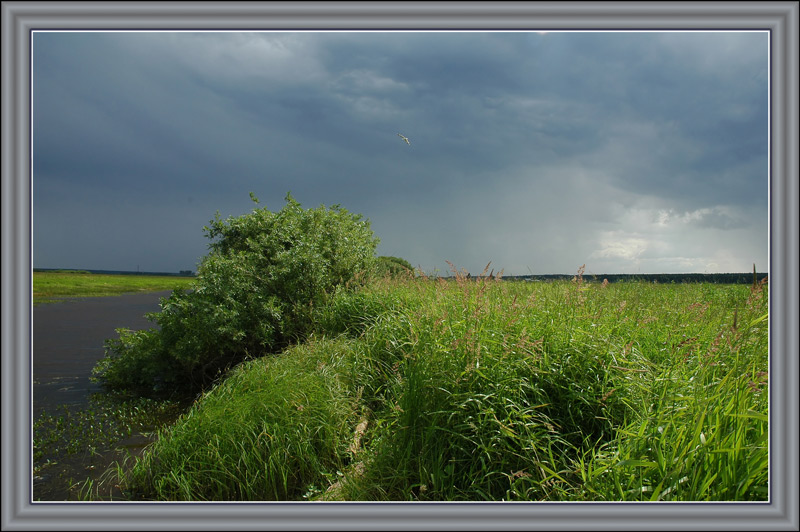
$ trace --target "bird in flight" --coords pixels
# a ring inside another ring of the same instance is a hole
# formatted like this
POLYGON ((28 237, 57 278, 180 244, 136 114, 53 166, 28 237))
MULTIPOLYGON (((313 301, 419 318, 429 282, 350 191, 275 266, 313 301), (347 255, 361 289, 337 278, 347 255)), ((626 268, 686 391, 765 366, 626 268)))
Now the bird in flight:
POLYGON ((408 138, 399 133, 398 132, 398 136, 409 145, 410 145, 410 142, 408 138))

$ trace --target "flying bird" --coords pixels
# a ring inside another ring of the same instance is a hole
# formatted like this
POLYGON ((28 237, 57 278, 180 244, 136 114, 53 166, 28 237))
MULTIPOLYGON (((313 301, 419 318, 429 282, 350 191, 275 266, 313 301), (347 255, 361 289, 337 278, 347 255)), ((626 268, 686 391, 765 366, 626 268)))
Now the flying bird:
POLYGON ((398 136, 403 140, 409 145, 410 145, 410 142, 408 138, 399 133, 398 132, 398 136))

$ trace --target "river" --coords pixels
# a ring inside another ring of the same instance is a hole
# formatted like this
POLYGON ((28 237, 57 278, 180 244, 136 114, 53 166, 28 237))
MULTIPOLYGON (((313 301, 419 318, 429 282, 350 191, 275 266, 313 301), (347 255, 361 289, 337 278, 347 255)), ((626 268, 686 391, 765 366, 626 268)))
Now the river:
MULTIPOLYGON (((157 326, 145 318, 146 313, 160 311, 160 298, 171 294, 167 291, 105 297, 75 298, 56 303, 37 305, 33 307, 32 336, 32 396, 31 414, 34 421, 44 413, 58 415, 66 410, 75 411, 89 408, 91 395, 102 390, 90 378, 93 367, 104 355, 104 340, 117 337, 116 328, 136 330, 151 328, 157 326)), ((135 448, 148 442, 142 435, 135 435, 128 441, 120 441, 116 447, 99 454, 80 452, 58 458, 58 464, 44 468, 44 473, 34 475, 33 488, 33 500, 52 501, 76 499, 75 490, 66 488, 70 478, 78 481, 99 476, 104 468, 115 459, 119 447, 135 448)))

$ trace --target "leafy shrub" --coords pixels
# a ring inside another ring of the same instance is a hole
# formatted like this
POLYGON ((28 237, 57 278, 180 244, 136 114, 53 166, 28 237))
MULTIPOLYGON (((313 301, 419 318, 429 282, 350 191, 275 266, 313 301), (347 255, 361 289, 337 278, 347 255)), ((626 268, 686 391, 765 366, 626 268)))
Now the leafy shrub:
POLYGON ((147 314, 160 328, 137 332, 119 331, 120 339, 107 341, 107 354, 94 370, 95 378, 110 387, 150 394, 171 391, 195 393, 210 384, 231 367, 246 359, 277 351, 304 338, 312 330, 316 307, 321 307, 337 288, 349 289, 359 285, 364 273, 374 267, 374 252, 378 242, 371 231, 369 222, 337 205, 306 210, 288 194, 285 207, 277 213, 260 207, 248 214, 222 220, 218 214, 204 230, 210 241, 210 252, 202 261, 191 291, 177 291, 161 301, 161 312, 147 314))
POLYGON ((390 256, 381 256, 377 258, 376 265, 376 273, 381 276, 387 276, 394 277, 405 274, 413 274, 414 270, 413 266, 406 260, 398 257, 390 256))

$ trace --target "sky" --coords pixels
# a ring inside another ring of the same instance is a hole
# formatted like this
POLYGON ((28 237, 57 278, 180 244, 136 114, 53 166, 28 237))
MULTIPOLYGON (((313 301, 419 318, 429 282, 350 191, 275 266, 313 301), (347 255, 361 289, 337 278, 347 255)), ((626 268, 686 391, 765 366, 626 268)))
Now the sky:
POLYGON ((222 218, 243 215, 260 206, 279 212, 289 192, 304 208, 338 205, 367 219, 380 242, 376 254, 400 257, 427 273, 449 275, 448 261, 461 270, 480 275, 486 265, 507 275, 573 274, 584 264, 587 274, 724 273, 768 270, 769 212, 769 53, 767 32, 535 32, 474 31, 146 32, 35 32, 32 38, 32 257, 34 267, 163 272, 194 271, 209 249, 203 229, 218 211, 222 218))

